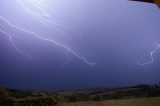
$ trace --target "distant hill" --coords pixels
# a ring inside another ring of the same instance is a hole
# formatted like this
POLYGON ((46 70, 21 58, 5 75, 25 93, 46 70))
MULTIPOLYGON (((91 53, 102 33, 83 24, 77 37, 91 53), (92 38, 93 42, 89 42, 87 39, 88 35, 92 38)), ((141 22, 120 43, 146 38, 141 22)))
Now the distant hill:
POLYGON ((148 85, 143 84, 134 86, 127 87, 115 88, 111 89, 107 88, 103 88, 99 89, 100 88, 90 89, 82 89, 70 90, 52 91, 40 91, 42 90, 35 91, 37 90, 31 91, 26 91, 11 89, 0 87, 0 106, 17 106, 17 104, 21 106, 31 106, 29 105, 36 106, 52 106, 61 103, 69 102, 86 101, 96 101, 122 99, 142 98, 147 97, 160 97, 160 86, 158 85, 148 85))

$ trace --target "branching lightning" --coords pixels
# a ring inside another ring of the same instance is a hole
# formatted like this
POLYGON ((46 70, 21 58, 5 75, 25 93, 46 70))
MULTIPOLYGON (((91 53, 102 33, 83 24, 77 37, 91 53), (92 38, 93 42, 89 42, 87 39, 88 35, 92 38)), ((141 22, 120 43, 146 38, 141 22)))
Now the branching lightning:
MULTIPOLYGON (((9 39, 14 48, 20 53, 25 56, 29 59, 32 59, 32 57, 28 54, 22 51, 22 50, 17 47, 11 35, 7 32, 1 29, 0 28, 0 32, 1 32, 7 36, 8 36, 9 39)), ((0 16, 0 18, 4 20, 4 18, 0 16)))
POLYGON ((25 11, 29 13, 32 17, 41 23, 47 26, 52 28, 56 31, 61 33, 62 34, 66 37, 68 38, 68 36, 62 31, 56 28, 56 25, 57 26, 65 28, 71 30, 75 31, 80 37, 82 36, 81 33, 70 27, 62 24, 57 23, 52 20, 56 19, 50 15, 46 10, 41 7, 46 5, 44 4, 38 0, 26 0, 32 8, 35 8, 33 9, 38 11, 35 12, 30 8, 26 5, 24 4, 26 4, 24 0, 16 0, 19 5, 21 5, 21 7, 23 7, 25 11), (53 27, 54 25, 55 27, 53 27))
POLYGON ((152 64, 154 61, 154 55, 160 48, 160 44, 157 44, 155 41, 155 44, 156 48, 152 51, 150 53, 150 61, 143 63, 142 64, 139 60, 138 63, 140 65, 145 65, 152 64))
MULTIPOLYGON (((55 29, 55 31, 57 31, 65 35, 65 33, 64 32, 59 30, 52 26, 52 25, 56 25, 66 28, 70 29, 74 30, 73 29, 69 27, 64 25, 58 24, 52 21, 50 21, 50 19, 54 19, 55 18, 51 16, 43 9, 40 7, 44 4, 41 4, 40 0, 16 0, 16 2, 22 6, 25 10, 26 11, 39 22, 40 22, 45 25, 49 26, 55 29), (31 3, 32 8, 37 8, 35 9, 39 11, 37 12, 32 11, 32 9, 27 7, 24 2, 27 1, 30 5, 31 3)), ((85 63, 89 65, 95 65, 95 63, 90 62, 84 57, 80 55, 75 51, 69 47, 63 44, 56 41, 57 40, 47 38, 40 36, 34 32, 28 30, 24 28, 11 24, 7 19, 2 16, 0 16, 0 20, 1 20, 9 27, 11 27, 15 29, 33 36, 37 39, 45 41, 48 43, 51 43, 57 46, 65 49, 66 51, 67 49, 66 55, 68 59, 68 53, 72 54, 85 63)), ((25 56, 30 59, 32 58, 29 54, 24 52, 16 46, 16 44, 14 40, 14 36, 13 36, 5 30, 3 29, 5 28, 0 28, 0 32, 1 32, 7 36, 8 36, 10 41, 15 49, 21 54, 25 56)))

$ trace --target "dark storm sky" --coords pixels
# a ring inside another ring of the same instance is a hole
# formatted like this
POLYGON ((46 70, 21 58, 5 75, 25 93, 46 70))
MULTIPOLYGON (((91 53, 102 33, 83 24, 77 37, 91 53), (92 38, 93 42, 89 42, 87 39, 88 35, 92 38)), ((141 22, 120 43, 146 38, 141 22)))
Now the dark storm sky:
MULTIPOLYGON (((25 33, 19 32, 9 28, 7 30, 12 32, 15 36, 15 41, 18 47, 30 54, 34 58, 31 60, 26 60, 24 56, 18 53, 13 47, 11 43, 4 34, 0 33, 0 86, 4 86, 9 87, 23 89, 51 89, 80 88, 103 87, 115 87, 145 83, 150 84, 160 82, 160 51, 157 51, 154 55, 154 63, 149 65, 141 66, 137 64, 137 61, 145 62, 150 59, 149 52, 155 48, 154 44, 155 42, 160 43, 160 10, 155 5, 142 3, 132 2, 125 0, 60 0, 48 1, 50 14, 56 18, 54 21, 55 22, 67 25, 75 29, 81 33, 81 36, 75 32, 61 28, 60 29, 66 33, 68 37, 65 37, 56 32, 41 25, 28 14, 13 0, 0 0, 0 15, 4 17, 15 25, 34 31, 44 37, 49 37, 69 46, 82 56, 88 59, 89 61, 98 63, 94 66, 87 65, 70 53, 70 61, 64 65, 66 58, 65 59, 66 51, 64 49, 37 39, 25 33)), ((5 23, 0 23, 2 26, 5 23)))

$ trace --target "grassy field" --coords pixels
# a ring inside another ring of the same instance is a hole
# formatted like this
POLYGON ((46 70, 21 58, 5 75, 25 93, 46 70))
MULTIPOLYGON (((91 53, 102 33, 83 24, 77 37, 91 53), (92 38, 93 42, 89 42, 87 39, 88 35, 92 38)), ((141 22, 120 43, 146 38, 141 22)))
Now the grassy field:
POLYGON ((160 97, 155 97, 154 98, 150 98, 136 99, 126 100, 122 100, 112 101, 119 105, 122 106, 160 106, 160 97))
POLYGON ((57 91, 36 91, 38 90, 30 91, 25 91, 21 90, 9 89, 1 87, 0 90, 0 106, 160 106, 160 85, 137 85, 139 86, 126 87, 110 89, 106 88, 98 89, 86 89, 57 91))
POLYGON ((59 105, 56 106, 160 106, 160 97, 154 97, 152 98, 147 98, 133 99, 115 100, 104 101, 96 102, 82 102, 70 103, 66 103, 59 105))

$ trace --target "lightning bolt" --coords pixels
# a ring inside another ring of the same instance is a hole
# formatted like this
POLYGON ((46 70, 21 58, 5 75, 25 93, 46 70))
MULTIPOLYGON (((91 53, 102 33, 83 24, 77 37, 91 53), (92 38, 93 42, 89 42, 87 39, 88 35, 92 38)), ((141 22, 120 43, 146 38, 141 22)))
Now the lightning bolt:
MULTIPOLYGON (((67 49, 66 55, 68 59, 69 53, 72 54, 85 63, 89 65, 93 66, 97 63, 91 62, 90 62, 84 57, 80 55, 75 51, 69 47, 63 44, 56 41, 57 40, 42 37, 37 34, 36 33, 23 28, 12 24, 5 18, 2 16, 0 16, 0 21, 1 19, 4 23, 10 27, 20 31, 28 34, 31 35, 36 38, 40 40, 47 41, 45 42, 51 43, 57 46, 65 49, 66 51, 67 49)), ((39 11, 39 13, 37 12, 33 12, 32 10, 25 6, 25 4, 21 1, 23 0, 16 0, 18 4, 19 4, 30 14, 38 21, 45 25, 49 26, 53 25, 57 25, 62 27, 71 29, 73 29, 69 27, 64 25, 58 24, 49 20, 48 21, 48 17, 50 19, 54 19, 53 17, 49 15, 46 11, 41 8, 40 5, 43 5, 38 1, 40 0, 25 0, 27 1, 35 8, 39 11)), ((21 54, 25 56, 30 59, 32 58, 29 54, 24 52, 16 46, 16 44, 13 38, 14 38, 10 33, 5 30, 7 29, 1 28, 0 27, 0 32, 1 32, 7 36, 9 37, 9 39, 11 42, 14 48, 21 54)), ((64 32, 59 30, 55 28, 53 28, 57 31, 63 34, 65 34, 64 32)))
POLYGON ((148 54, 150 54, 150 61, 143 63, 142 64, 139 60, 138 62, 138 65, 143 65, 141 66, 146 65, 154 63, 154 55, 160 48, 160 44, 157 44, 155 41, 155 44, 156 48, 148 54))
MULTIPOLYGON (((8 36, 9 39, 14 48, 20 53, 29 59, 32 59, 32 57, 28 54, 24 52, 16 46, 16 45, 11 35, 7 32, 1 29, 0 28, 0 32, 1 32, 7 36, 8 36)), ((5 19, 4 18, 0 16, 1 19, 5 19)))
POLYGON ((24 4, 26 4, 24 0, 16 0, 19 5, 24 8, 25 11, 29 13, 32 17, 41 23, 47 26, 52 28, 56 31, 61 33, 63 35, 68 38, 68 36, 62 31, 55 27, 52 26, 56 26, 64 28, 71 30, 75 32, 81 37, 82 37, 81 33, 78 31, 74 29, 73 28, 66 25, 60 24, 53 21, 51 21, 56 19, 50 15, 46 10, 41 7, 44 5, 44 6, 46 5, 41 3, 41 2, 38 1, 40 0, 26 0, 34 9, 38 11, 39 12, 34 12, 30 7, 29 9, 27 5, 24 4))

